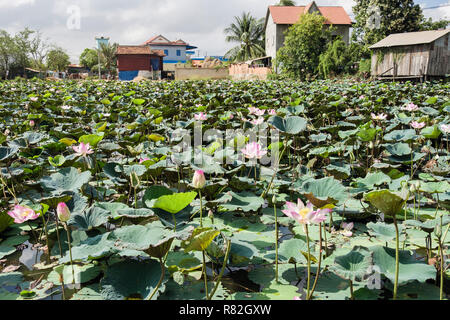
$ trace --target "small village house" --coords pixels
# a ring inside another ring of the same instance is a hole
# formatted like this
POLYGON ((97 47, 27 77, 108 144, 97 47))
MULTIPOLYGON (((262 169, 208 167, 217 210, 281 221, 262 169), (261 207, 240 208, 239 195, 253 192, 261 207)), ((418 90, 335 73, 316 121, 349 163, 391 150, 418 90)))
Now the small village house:
POLYGON ((124 80, 131 81, 139 75, 152 73, 152 78, 161 78, 161 73, 163 70, 163 63, 164 53, 160 50, 153 50, 148 46, 136 46, 129 45, 125 46, 118 46, 116 54, 117 56, 117 65, 119 77, 119 80, 124 80))
POLYGON ((392 34, 369 48, 373 50, 371 65, 371 73, 373 77, 392 78, 419 78, 422 80, 427 80, 434 77, 444 77, 450 73, 450 65, 449 61, 450 49, 449 43, 450 29, 440 30, 392 34))
POLYGON ((150 47, 150 49, 155 50, 161 50, 164 52, 165 56, 163 61, 165 70, 169 70, 173 71, 175 64, 179 63, 183 64, 187 62, 189 49, 190 50, 198 48, 190 45, 184 41, 180 39, 176 41, 171 41, 161 35, 158 35, 148 40, 141 45, 150 47))
POLYGON ((339 6, 317 6, 314 1, 306 6, 269 6, 266 16, 265 25, 265 41, 266 55, 275 60, 277 52, 284 44, 285 40, 285 33, 287 29, 299 21, 301 15, 308 13, 312 13, 316 12, 326 18, 325 25, 330 27, 331 25, 336 29, 333 33, 334 36, 341 36, 343 40, 346 44, 349 44, 350 38, 350 29, 352 25, 352 21, 343 7, 339 6))

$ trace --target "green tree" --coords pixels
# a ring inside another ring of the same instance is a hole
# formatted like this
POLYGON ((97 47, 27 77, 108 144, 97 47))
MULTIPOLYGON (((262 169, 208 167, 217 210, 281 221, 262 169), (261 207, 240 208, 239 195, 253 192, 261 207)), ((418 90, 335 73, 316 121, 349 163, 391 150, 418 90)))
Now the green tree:
POLYGON ((366 45, 371 45, 381 40, 387 36, 394 33, 412 32, 421 30, 421 23, 423 20, 423 14, 419 5, 415 5, 413 0, 356 0, 356 4, 353 8, 356 22, 354 26, 353 35, 353 40, 359 41, 366 45))
POLYGON ((57 72, 65 71, 70 63, 70 59, 68 55, 62 48, 56 47, 55 47, 48 52, 47 59, 47 67, 52 70, 59 71, 57 72))
POLYGON ((347 66, 352 60, 348 53, 348 49, 346 43, 342 39, 338 38, 328 45, 328 49, 319 56, 319 63, 318 67, 320 75, 325 78, 329 77, 332 74, 337 75, 347 71, 347 66))
POLYGON ((279 6, 296 6, 296 5, 295 1, 291 0, 280 0, 280 2, 276 5, 279 6))
POLYGON ((224 31, 226 35, 226 42, 234 43, 238 43, 239 45, 226 52, 225 57, 234 62, 239 61, 245 61, 254 58, 260 57, 265 54, 264 31, 264 19, 256 19, 249 13, 244 12, 240 17, 236 16, 234 17, 235 21, 228 27, 224 31))
POLYGON ((14 54, 17 50, 17 48, 13 38, 8 32, 4 30, 0 30, 0 69, 1 77, 7 79, 12 67, 14 63, 14 54))
POLYGON ((450 23, 450 21, 448 20, 444 20, 434 21, 430 18, 428 19, 424 18, 420 26, 420 30, 422 31, 426 31, 443 29, 447 28, 447 27, 450 23))
POLYGON ((297 23, 292 26, 286 31, 285 42, 283 47, 281 47, 277 53, 277 62, 283 73, 295 78, 304 79, 310 76, 317 74, 319 62, 319 58, 330 39, 332 30, 324 27, 325 18, 317 13, 311 14, 303 14, 297 23))
POLYGON ((98 64, 98 54, 96 50, 94 49, 86 48, 82 53, 79 58, 80 64, 81 65, 84 67, 91 69, 98 64))
MULTIPOLYGON (((108 74, 108 78, 109 77, 116 74, 117 60, 116 54, 118 45, 117 43, 111 44, 110 43, 106 44, 102 43, 99 49, 98 48, 98 52, 100 56, 101 65, 102 69, 105 69, 108 74)), ((97 64, 96 70, 98 71, 98 66, 97 64)))

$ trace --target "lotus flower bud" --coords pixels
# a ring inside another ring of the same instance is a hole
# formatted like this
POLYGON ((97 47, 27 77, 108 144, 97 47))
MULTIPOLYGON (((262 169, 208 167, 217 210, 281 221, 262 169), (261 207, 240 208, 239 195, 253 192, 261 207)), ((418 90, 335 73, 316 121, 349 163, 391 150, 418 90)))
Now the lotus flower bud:
POLYGON ((209 209, 208 216, 211 220, 211 221, 214 225, 214 215, 211 209, 210 211, 209 209))
POLYGON ((70 218, 70 216, 71 214, 69 209, 65 203, 62 202, 57 205, 57 211, 58 219, 63 222, 67 222, 70 218))
POLYGON ((194 188, 198 189, 202 189, 205 185, 206 184, 206 180, 204 174, 205 173, 201 170, 196 170, 194 174, 193 181, 192 185, 193 183, 194 188))
POLYGON ((436 223, 435 229, 434 230, 434 234, 435 234, 437 238, 441 238, 442 234, 442 230, 441 225, 440 223, 436 223))

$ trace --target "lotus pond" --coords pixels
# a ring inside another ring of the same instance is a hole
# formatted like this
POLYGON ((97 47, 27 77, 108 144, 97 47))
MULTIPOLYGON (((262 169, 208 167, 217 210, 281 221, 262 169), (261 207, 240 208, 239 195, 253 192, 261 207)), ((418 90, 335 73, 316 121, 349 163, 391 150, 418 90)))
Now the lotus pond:
POLYGON ((169 82, 17 81, 0 82, 0 300, 44 299, 103 300, 145 299, 150 300, 206 299, 221 300, 329 300, 446 299, 449 292, 448 231, 450 225, 449 150, 450 116, 449 85, 441 82, 415 83, 297 82, 268 81, 263 82, 201 81, 169 82))

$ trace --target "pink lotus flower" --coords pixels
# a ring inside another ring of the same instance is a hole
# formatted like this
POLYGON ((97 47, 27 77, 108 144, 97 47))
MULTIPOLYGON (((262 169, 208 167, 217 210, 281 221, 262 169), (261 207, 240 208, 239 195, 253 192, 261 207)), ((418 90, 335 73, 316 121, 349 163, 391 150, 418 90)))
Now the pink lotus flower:
POLYGON ((387 116, 388 115, 383 113, 376 115, 373 113, 371 113, 371 118, 374 120, 378 120, 383 121, 381 120, 386 120, 387 116))
POLYGON ((264 118, 260 117, 257 119, 255 119, 251 121, 252 124, 256 126, 262 124, 264 122, 264 118))
POLYGON ((272 110, 269 110, 268 114, 269 112, 269 115, 277 115, 277 113, 275 109, 270 109, 272 110))
POLYGON ((440 129, 443 133, 447 134, 450 133, 450 124, 442 124, 441 126, 440 124, 440 129))
POLYGON ((195 120, 199 121, 203 121, 207 120, 207 114, 202 112, 198 113, 200 114, 195 114, 194 116, 195 120))
POLYGON ((329 209, 320 209, 314 212, 312 203, 308 201, 306 207, 304 204, 299 198, 297 204, 290 202, 286 202, 287 209, 281 211, 286 215, 292 218, 301 224, 312 224, 310 223, 318 224, 326 220, 326 214, 332 211, 329 209))
POLYGON ((230 114, 229 117, 230 120, 234 118, 234 115, 232 114, 230 114))
POLYGON ((366 96, 362 95, 358 98, 361 99, 365 99, 365 97, 366 96))
POLYGON ((249 112, 249 115, 254 114, 255 114, 255 112, 259 109, 255 107, 250 107, 248 108, 249 112))
POLYGON ((256 110, 254 112, 255 115, 258 116, 262 116, 264 115, 266 110, 264 110, 256 108, 256 110))
POLYGON ((413 103, 411 103, 406 106, 401 109, 404 110, 411 112, 416 111, 420 108, 418 106, 413 103))
POLYGON ((249 159, 261 159, 265 154, 266 156, 267 152, 266 150, 262 150, 262 148, 260 144, 256 142, 252 142, 248 144, 247 144, 245 148, 241 150, 245 157, 249 159))
POLYGON ((15 223, 22 223, 29 220, 34 220, 38 218, 40 216, 35 211, 30 208, 18 205, 16 205, 13 211, 10 211, 6 213, 13 218, 15 223))
POLYGON ((196 170, 194 174, 193 180, 192 185, 193 183, 194 188, 198 189, 202 189, 205 185, 206 183, 206 179, 202 170, 196 170))
POLYGON ((423 129, 421 128, 425 127, 426 123, 425 122, 421 122, 413 121, 410 123, 411 127, 413 127, 415 129, 423 129))
POLYGON ((35 124, 34 120, 30 120, 29 125, 31 126, 29 127, 34 127, 35 125, 35 124))
POLYGON ((33 103, 34 102, 38 101, 38 97, 30 97, 30 99, 33 103))
POLYGON ((344 230, 341 230, 341 234, 347 237, 351 237, 353 234, 351 230, 352 230, 354 226, 353 222, 349 223, 342 222, 341 227, 344 230))
POLYGON ((65 203, 63 202, 62 202, 57 205, 57 215, 59 220, 63 222, 67 222, 70 218, 71 213, 69 209, 65 203))
POLYGON ((94 152, 90 147, 89 143, 86 144, 82 143, 81 142, 79 146, 74 146, 72 147, 74 151, 75 151, 78 156, 82 156, 86 157, 89 154, 95 153, 94 152))

